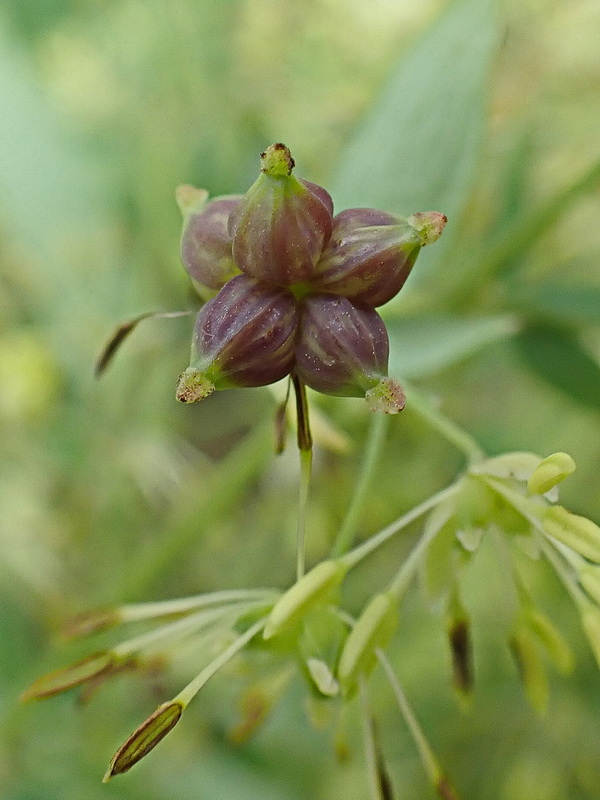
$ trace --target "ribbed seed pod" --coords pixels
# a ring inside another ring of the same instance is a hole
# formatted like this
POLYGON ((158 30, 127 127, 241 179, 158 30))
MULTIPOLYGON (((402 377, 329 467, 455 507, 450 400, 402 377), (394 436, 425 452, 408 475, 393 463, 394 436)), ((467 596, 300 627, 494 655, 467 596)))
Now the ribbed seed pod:
POLYGON ((309 280, 324 247, 330 237, 332 228, 332 202, 325 190, 307 182, 298 181, 292 174, 294 162, 288 149, 283 144, 273 144, 261 156, 261 174, 242 199, 230 218, 229 229, 233 236, 233 258, 240 270, 258 280, 277 286, 286 286, 309 280))
POLYGON ((432 240, 431 227, 437 225, 444 225, 439 218, 444 216, 436 212, 420 215, 416 227, 406 219, 370 209, 350 209, 334 218, 332 235, 315 270, 314 286, 317 290, 331 292, 347 297, 357 304, 374 308, 384 304, 393 298, 402 288, 410 273, 422 246, 432 240))
POLYGON ((180 250, 182 262, 198 293, 204 300, 214 296, 229 280, 240 272, 234 262, 232 254, 232 238, 228 230, 229 216, 239 203, 242 195, 231 195, 219 197, 207 202, 207 193, 189 186, 180 186, 177 193, 177 199, 184 218, 180 250))
POLYGON ((180 376, 176 398, 183 402, 194 402, 203 399, 217 389, 260 386, 272 383, 286 376, 293 366, 295 336, 298 323, 298 307, 292 295, 284 290, 273 289, 260 284, 243 274, 230 280, 220 292, 202 308, 197 317, 192 348, 191 366, 180 376))
POLYGON ((296 350, 296 372, 302 381, 312 388, 325 394, 345 396, 366 396, 373 408, 395 414, 404 407, 404 395, 398 384, 386 378, 389 347, 387 332, 379 315, 372 309, 358 308, 345 298, 333 295, 314 295, 304 299, 296 350))

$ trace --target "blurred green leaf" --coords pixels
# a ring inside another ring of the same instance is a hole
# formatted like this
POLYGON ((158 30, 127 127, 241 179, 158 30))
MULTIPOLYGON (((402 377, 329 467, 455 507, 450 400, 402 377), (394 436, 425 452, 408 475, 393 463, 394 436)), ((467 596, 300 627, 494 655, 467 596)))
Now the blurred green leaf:
MULTIPOLYGON (((444 240, 449 242, 453 228, 461 214, 472 185, 485 124, 485 102, 491 61, 496 47, 498 25, 495 0, 461 0, 451 4, 448 8, 402 60, 379 102, 342 154, 339 171, 332 185, 332 194, 338 207, 370 206, 404 214, 433 209, 444 212, 450 221, 444 240)), ((424 275, 423 265, 434 259, 439 262, 444 247, 435 247, 436 255, 422 257, 417 274, 424 275)))
POLYGON ((466 261, 461 270, 443 276, 443 286, 437 286, 438 292, 448 299, 460 302, 466 298, 477 298, 480 288, 485 286, 496 274, 512 272, 521 265, 523 257, 531 248, 583 194, 597 189, 600 184, 600 161, 596 161, 590 168, 541 206, 528 214, 524 214, 502 228, 484 252, 480 249, 466 261))
POLYGON ((582 404, 596 410, 600 409, 600 367, 592 357, 584 351, 574 335, 567 331, 547 326, 536 326, 523 331, 516 340, 521 357, 527 366, 536 374, 555 388, 582 404))
POLYGON ((559 320, 582 324, 589 323, 600 323, 600 287, 594 286, 573 286, 547 283, 536 286, 525 286, 517 284, 511 284, 508 290, 512 301, 517 307, 537 315, 549 316, 559 320))
POLYGON ((98 168, 76 140, 64 127, 55 111, 43 96, 33 79, 26 61, 2 39, 0 53, 0 96, 3 100, 0 118, 0 202, 3 212, 30 243, 35 245, 47 256, 56 255, 55 248, 98 213, 103 204, 102 185, 98 168))
POLYGON ((444 314, 433 314, 391 321, 387 324, 390 340, 390 374, 406 378, 421 378, 448 367, 471 355, 492 342, 513 335, 517 330, 517 322, 513 316, 493 316, 468 318, 444 314))

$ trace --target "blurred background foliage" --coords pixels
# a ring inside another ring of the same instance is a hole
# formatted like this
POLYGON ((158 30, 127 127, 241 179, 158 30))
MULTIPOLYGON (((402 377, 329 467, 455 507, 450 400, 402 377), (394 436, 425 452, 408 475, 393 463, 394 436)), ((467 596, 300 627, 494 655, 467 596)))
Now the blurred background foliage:
MULTIPOLYGON (((423 257, 404 292, 384 310, 392 340, 392 370, 438 400, 444 413, 471 432, 490 455, 513 449, 571 452, 579 467, 561 495, 566 506, 599 521, 600 402, 600 5, 594 0, 369 0, 4 0, 0 12, 0 795, 7 800, 67 800, 73 798, 361 800, 367 793, 357 727, 349 726, 350 759, 336 762, 329 730, 314 732, 305 715, 305 691, 297 679, 258 734, 240 748, 230 743, 244 670, 218 676, 194 703, 181 727, 142 766, 106 787, 99 783, 105 763, 123 737, 183 680, 177 669, 159 678, 123 677, 83 707, 71 695, 29 707, 17 707, 18 694, 35 676, 90 650, 58 641, 59 627, 70 614, 101 604, 165 597, 235 586, 288 585, 293 576, 297 466, 293 447, 276 460, 271 454, 270 416, 275 402, 269 390, 223 393, 191 408, 174 403, 174 382, 187 362, 190 318, 142 323, 100 385, 93 381, 93 359, 117 322, 146 310, 192 308, 196 303, 178 259, 179 219, 173 196, 177 183, 195 183, 215 194, 244 191, 256 175, 258 152, 273 141, 284 141, 295 155, 299 174, 332 188, 338 209, 365 204, 405 213, 437 207, 451 218, 445 237, 423 257)), ((474 620, 477 684, 474 709, 462 715, 448 685, 449 656, 440 621, 413 592, 391 655, 411 700, 463 797, 540 800, 600 797, 600 678, 565 593, 542 565, 531 578, 542 606, 564 629, 579 658, 574 676, 553 680, 548 714, 541 720, 527 707, 497 622, 504 592, 492 552, 484 548, 465 595, 474 620)), ((395 420, 376 485, 363 514, 364 537, 453 478, 463 459, 410 409, 395 420)), ((359 401, 313 398, 339 438, 337 447, 318 446, 310 523, 309 560, 325 555, 352 492, 369 415, 359 401)), ((432 798, 414 750, 379 678, 374 679, 382 736, 398 797, 432 798)), ((348 581, 347 608, 355 611, 383 582, 408 545, 401 537, 348 581)))

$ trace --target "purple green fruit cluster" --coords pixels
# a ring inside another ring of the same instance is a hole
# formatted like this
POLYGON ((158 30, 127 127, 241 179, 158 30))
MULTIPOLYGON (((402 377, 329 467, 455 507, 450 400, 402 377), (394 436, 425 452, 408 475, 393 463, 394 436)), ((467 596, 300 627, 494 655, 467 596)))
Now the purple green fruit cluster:
POLYGON ((372 209, 349 209, 333 216, 333 201, 324 188, 293 176, 294 162, 287 147, 274 143, 261 156, 261 174, 245 195, 222 196, 209 201, 207 192, 181 186, 177 196, 184 218, 181 252, 182 261, 200 296, 207 301, 198 314, 193 339, 191 365, 180 377, 176 397, 183 402, 197 402, 219 389, 264 386, 292 374, 312 389, 330 395, 365 396, 372 409, 395 414, 404 407, 404 395, 399 383, 387 377, 389 346, 388 334, 376 308, 391 300, 402 288, 422 247, 437 240, 445 227, 446 217, 438 212, 419 212, 406 219, 372 209))

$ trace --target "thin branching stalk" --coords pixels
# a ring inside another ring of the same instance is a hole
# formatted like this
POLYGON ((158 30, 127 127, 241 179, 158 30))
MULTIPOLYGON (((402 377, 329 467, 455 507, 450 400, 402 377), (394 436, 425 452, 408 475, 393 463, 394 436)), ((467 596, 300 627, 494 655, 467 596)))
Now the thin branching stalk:
MULTIPOLYGON (((458 492, 461 484, 461 480, 433 495, 393 522, 343 556, 340 560, 350 569, 383 544, 395 534, 426 513, 458 492)), ((429 542, 421 539, 418 545, 418 555, 414 557, 417 561, 429 542)))
POLYGON ((337 557, 347 552, 351 547, 368 492, 371 488, 376 468, 379 462, 381 453, 389 428, 390 416, 382 413, 374 413, 372 417, 366 448, 365 455, 349 507, 335 539, 331 552, 331 557, 337 557))
POLYGON ((362 676, 359 683, 360 704, 363 733, 363 738, 370 800, 383 800, 380 786, 380 782, 377 761, 377 753, 375 740, 374 736, 372 716, 369 701, 366 680, 362 676))
POLYGON ((416 414, 431 427, 439 433, 449 442, 464 454, 468 462, 473 463, 481 460, 486 456, 477 442, 472 436, 453 421, 440 412, 431 401, 415 389, 405 387, 407 395, 407 407, 416 414))
POLYGON ((441 798, 449 800, 456 797, 450 786, 427 738, 417 719, 398 679, 387 657, 381 649, 376 649, 376 655, 384 670, 402 715, 418 750, 420 758, 426 773, 432 785, 441 798))
POLYGON ((130 622, 188 613, 202 608, 246 601, 275 599, 281 593, 273 589, 242 589, 238 590, 224 590, 187 597, 163 601, 124 605, 115 610, 120 622, 130 622))
POLYGON ((214 674, 226 664, 252 640, 264 627, 266 623, 266 618, 262 618, 255 623, 236 639, 195 677, 173 700, 173 702, 182 704, 184 709, 193 698, 214 674))

